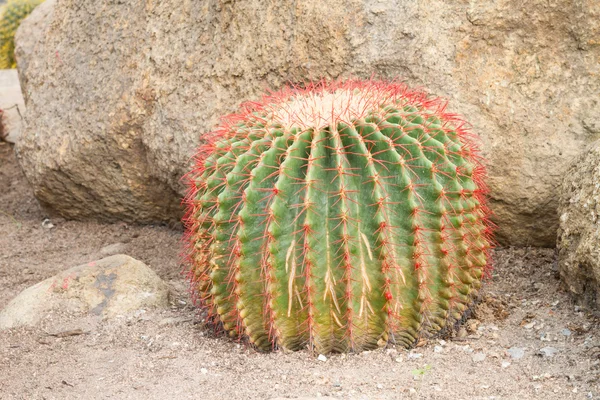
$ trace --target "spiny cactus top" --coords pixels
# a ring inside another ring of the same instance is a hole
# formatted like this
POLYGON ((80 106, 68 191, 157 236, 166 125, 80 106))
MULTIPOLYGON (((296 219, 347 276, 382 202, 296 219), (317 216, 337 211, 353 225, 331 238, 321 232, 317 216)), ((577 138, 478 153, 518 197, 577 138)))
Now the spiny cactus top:
POLYGON ((30 14, 36 6, 43 2, 43 0, 9 0, 6 4, 0 7, 0 69, 8 69, 16 67, 14 52, 15 47, 14 42, 14 35, 22 20, 30 14))
POLYGON ((244 104, 239 114, 227 116, 199 149, 195 169, 189 175, 188 213, 184 221, 188 229, 192 287, 197 300, 230 335, 246 335, 260 350, 275 347, 298 349, 309 346, 322 353, 369 349, 393 341, 409 347, 422 335, 439 331, 447 322, 459 319, 480 286, 481 279, 488 265, 491 231, 485 199, 484 169, 475 146, 459 118, 445 112, 444 104, 399 83, 351 80, 342 82, 312 84, 305 88, 290 88, 262 98, 260 102, 244 104))

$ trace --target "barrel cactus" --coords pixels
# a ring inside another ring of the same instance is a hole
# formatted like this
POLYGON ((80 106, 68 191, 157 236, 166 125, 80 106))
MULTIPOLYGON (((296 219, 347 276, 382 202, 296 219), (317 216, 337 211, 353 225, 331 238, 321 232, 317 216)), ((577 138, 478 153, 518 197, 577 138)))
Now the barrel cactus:
POLYGON ((187 225, 191 282, 196 301, 230 336, 247 337, 259 349, 281 348, 293 350, 309 347, 321 353, 366 350, 392 342, 410 347, 421 337, 432 334, 460 318, 477 293, 489 264, 491 229, 486 201, 485 170, 474 141, 460 118, 446 112, 444 103, 396 82, 347 80, 292 87, 243 105, 239 113, 225 117, 219 127, 207 136, 196 157, 196 168, 188 174, 190 191, 187 197, 188 212, 183 222, 187 225))
POLYGON ((8 0, 8 2, 0 8, 0 69, 5 69, 16 68, 16 63, 14 55, 14 35, 22 20, 30 14, 36 6, 40 4, 43 0, 8 0))

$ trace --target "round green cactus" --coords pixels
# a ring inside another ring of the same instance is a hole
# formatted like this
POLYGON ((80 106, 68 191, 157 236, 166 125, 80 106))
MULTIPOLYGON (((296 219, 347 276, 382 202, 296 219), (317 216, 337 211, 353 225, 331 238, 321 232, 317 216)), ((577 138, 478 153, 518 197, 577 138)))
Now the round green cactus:
POLYGON ((34 8, 43 2, 43 0, 8 0, 8 2, 0 8, 0 69, 7 69, 16 68, 16 63, 14 55, 15 44, 14 43, 14 36, 22 20, 30 14, 34 8))
POLYGON ((199 149, 195 168, 189 175, 188 213, 185 219, 189 241, 190 276, 196 300, 231 336, 247 336, 256 347, 263 349, 278 347, 294 350, 308 346, 321 353, 371 349, 391 341, 410 347, 420 336, 435 333, 450 322, 459 319, 476 294, 489 262, 491 231, 486 200, 485 172, 473 140, 459 118, 446 112, 444 103, 394 82, 348 80, 341 82, 311 84, 303 88, 290 88, 264 97, 260 102, 244 104, 238 114, 227 116, 199 149))

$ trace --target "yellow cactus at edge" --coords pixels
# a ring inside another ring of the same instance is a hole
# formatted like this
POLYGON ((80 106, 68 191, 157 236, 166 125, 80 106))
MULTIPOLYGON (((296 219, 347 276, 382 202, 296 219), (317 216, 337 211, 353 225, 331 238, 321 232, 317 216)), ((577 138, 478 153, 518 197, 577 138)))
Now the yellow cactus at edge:
POLYGON ((15 45, 14 40, 15 33, 21 22, 25 18, 32 12, 35 7, 43 2, 43 0, 10 0, 0 8, 0 69, 8 69, 16 67, 16 62, 14 54, 15 45))

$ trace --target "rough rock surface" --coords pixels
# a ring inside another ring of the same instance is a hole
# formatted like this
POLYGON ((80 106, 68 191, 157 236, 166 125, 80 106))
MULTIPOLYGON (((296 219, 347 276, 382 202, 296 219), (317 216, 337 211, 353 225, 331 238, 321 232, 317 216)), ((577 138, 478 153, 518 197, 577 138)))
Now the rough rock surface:
POLYGON ((26 289, 11 301, 0 313, 0 329, 6 329, 24 325, 29 326, 35 325, 53 311, 80 313, 88 313, 106 318, 111 318, 149 307, 167 307, 169 292, 167 285, 145 264, 126 255, 117 255, 72 268, 26 289))
POLYGON ((87 0, 61 0, 41 25, 33 22, 54 3, 38 8, 17 34, 17 57, 28 108, 24 138, 18 146, 19 159, 42 205, 70 218, 94 217, 143 221, 168 220, 178 214, 177 199, 184 191, 180 179, 202 134, 213 127, 219 116, 234 110, 239 101, 254 99, 267 88, 278 88, 288 81, 351 76, 403 77, 409 83, 450 99, 450 109, 464 116, 482 138, 483 150, 489 161, 491 195, 501 244, 549 246, 555 244, 558 200, 555 193, 569 161, 600 134, 600 79, 600 39, 600 2, 589 0, 579 2, 502 0, 469 2, 345 0, 290 2, 234 1, 214 0, 202 2, 87 0))
POLYGON ((21 135, 22 125, 22 117, 25 112, 25 106, 19 82, 17 69, 10 69, 8 70, 0 70, 0 140, 4 140, 10 143, 16 143, 19 139, 21 135))
POLYGON ((560 227, 558 237, 559 261, 560 274, 569 289, 582 304, 600 309, 600 140, 582 156, 573 163, 569 169, 563 184, 560 200, 560 227))

